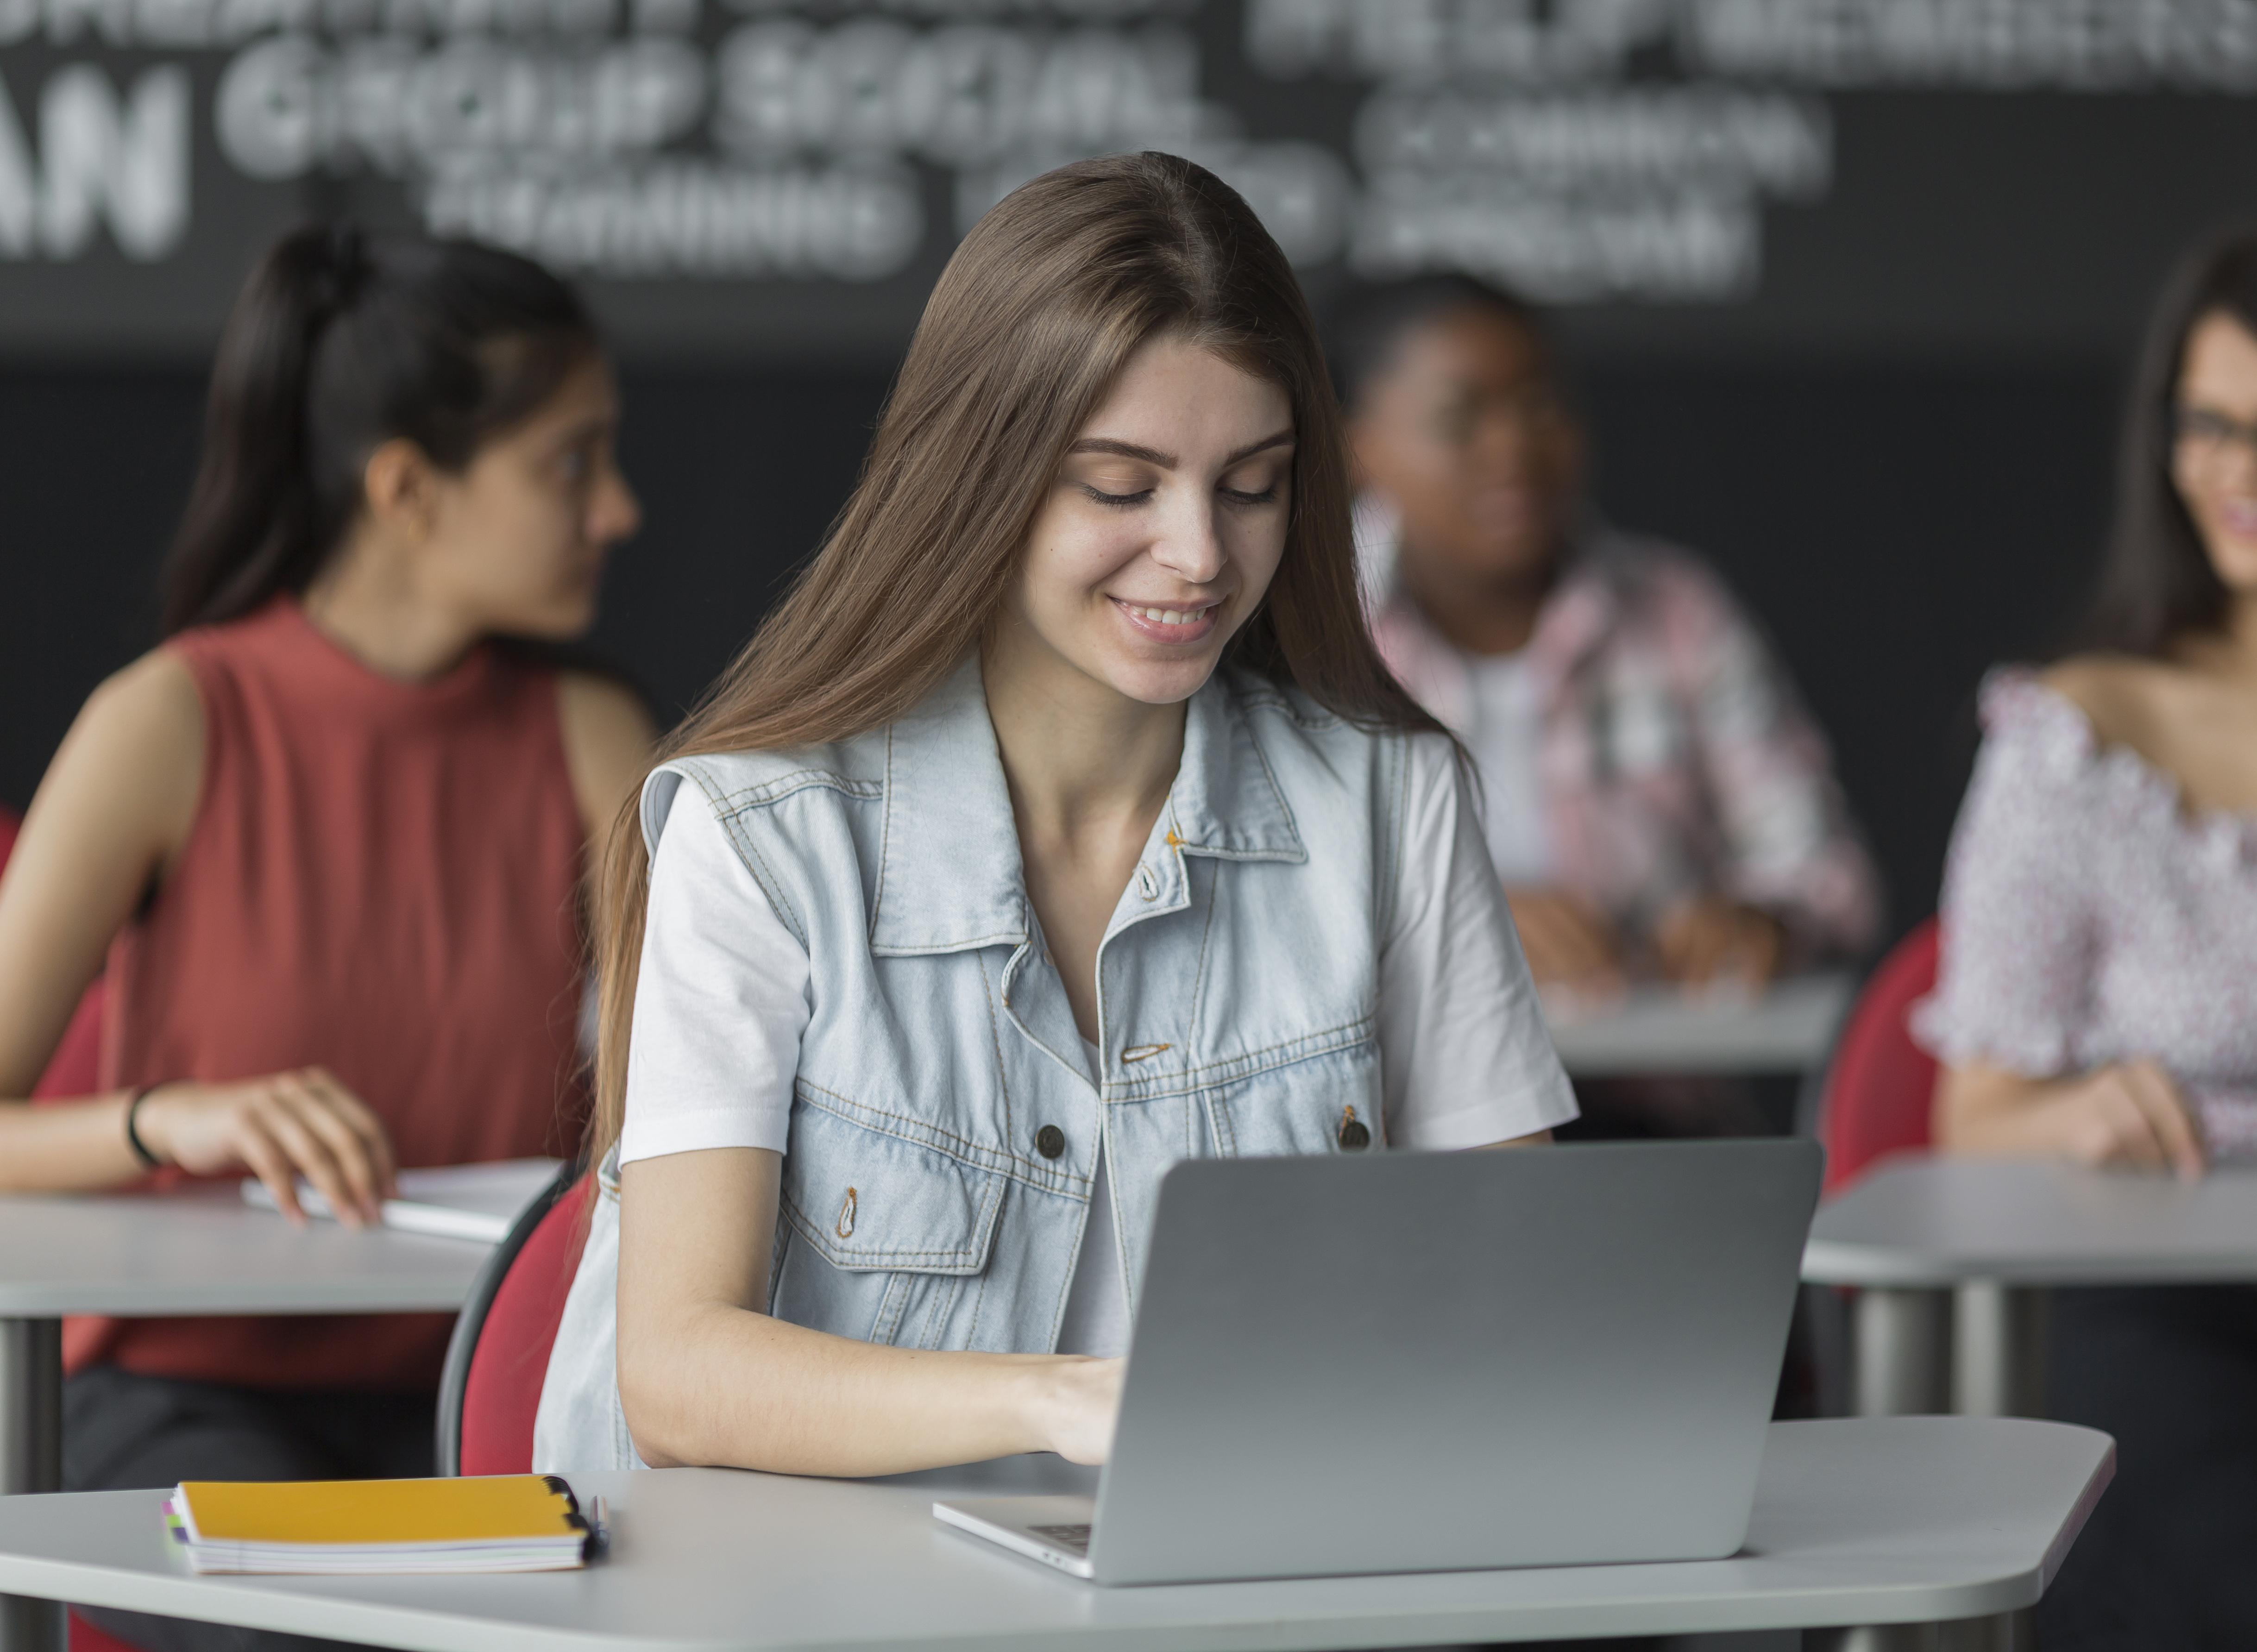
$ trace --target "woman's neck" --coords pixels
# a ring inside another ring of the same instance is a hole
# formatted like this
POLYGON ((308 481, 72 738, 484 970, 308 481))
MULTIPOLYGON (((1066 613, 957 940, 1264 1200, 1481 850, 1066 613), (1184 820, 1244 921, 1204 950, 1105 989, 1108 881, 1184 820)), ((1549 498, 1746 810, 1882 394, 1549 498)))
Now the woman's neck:
POLYGON ((1113 839, 1126 829, 1141 840, 1171 787, 1181 759, 1185 718, 1185 705, 1150 705, 1131 699, 1060 660, 1030 660, 1015 649, 991 647, 983 652, 982 675, 989 710, 1022 839, 1065 847, 1094 834, 1113 839))
POLYGON ((382 548, 357 537, 341 548, 305 591, 302 606, 310 622, 332 641, 379 674, 410 683, 444 675, 478 640, 482 632, 422 590, 403 558, 384 555, 382 548))

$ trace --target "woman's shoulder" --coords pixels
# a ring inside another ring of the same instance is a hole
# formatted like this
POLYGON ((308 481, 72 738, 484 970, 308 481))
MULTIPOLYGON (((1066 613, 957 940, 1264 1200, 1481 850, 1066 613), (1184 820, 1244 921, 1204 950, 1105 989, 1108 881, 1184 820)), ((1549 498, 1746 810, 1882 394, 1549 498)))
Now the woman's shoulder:
POLYGON ((2075 820, 2172 820, 2181 808, 2176 783, 2148 757, 2157 717, 2168 715, 2167 667, 2117 655, 2076 656, 2044 668, 2006 667, 1992 671, 1982 685, 1980 708, 1985 737, 1977 783, 1995 794, 2011 794, 2028 800, 2027 807, 2058 831, 2075 820))
POLYGON ((824 745, 702 752, 674 757, 653 767, 642 787, 642 812, 647 837, 653 842, 681 792, 692 791, 717 818, 761 814, 769 806, 807 794, 834 798, 846 803, 875 802, 883 797, 886 763, 883 730, 824 745))
POLYGON ((2059 708, 2072 710, 2080 717, 2094 745, 2145 749, 2170 690, 2170 668, 2161 662, 2118 655, 2095 653, 2070 657, 2040 671, 1998 674, 2001 688, 2011 694, 2013 684, 2034 686, 2037 693, 2023 695, 2029 706, 2025 715, 2041 716, 2048 697, 2059 708))

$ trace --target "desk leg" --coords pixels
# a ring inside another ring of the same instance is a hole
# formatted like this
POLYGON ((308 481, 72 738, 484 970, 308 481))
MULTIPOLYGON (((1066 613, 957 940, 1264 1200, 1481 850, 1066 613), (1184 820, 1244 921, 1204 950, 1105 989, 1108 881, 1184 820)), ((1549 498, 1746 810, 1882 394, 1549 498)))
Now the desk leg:
POLYGON ((1951 1409, 1961 1415, 2042 1416, 2044 1409, 2046 1294, 2041 1289, 2007 1288, 1994 1281, 1976 1281, 1959 1286, 1955 1296, 1951 1409))
MULTIPOLYGON (((61 1403, 60 1321, 54 1319, 0 1319, 0 1493, 52 1492, 60 1487, 61 1403)), ((0 1652, 65 1652, 66 1610, 59 1602, 0 1595, 0 1652)))
POLYGON ((1802 1638, 1803 1652, 2028 1652, 2032 1643, 2022 1635, 2019 1613, 1954 1621, 1806 1630, 1802 1638))
POLYGON ((1866 1288, 1860 1290, 1856 1300, 1853 1404, 1857 1415, 1923 1415, 1941 1409, 1945 1400, 1944 1355, 1949 1327, 1944 1294, 1935 1290, 1866 1288))

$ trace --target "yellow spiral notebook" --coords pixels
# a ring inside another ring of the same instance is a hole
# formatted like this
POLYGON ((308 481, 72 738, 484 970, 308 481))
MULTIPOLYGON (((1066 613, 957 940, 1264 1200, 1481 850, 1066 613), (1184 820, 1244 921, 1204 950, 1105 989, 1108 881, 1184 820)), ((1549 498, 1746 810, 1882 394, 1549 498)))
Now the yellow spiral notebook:
POLYGON ((568 1484, 559 1477, 528 1474, 449 1479, 287 1482, 182 1482, 166 1506, 168 1526, 196 1572, 321 1572, 497 1571, 562 1569, 580 1566, 606 1539, 603 1499, 584 1514, 568 1484))

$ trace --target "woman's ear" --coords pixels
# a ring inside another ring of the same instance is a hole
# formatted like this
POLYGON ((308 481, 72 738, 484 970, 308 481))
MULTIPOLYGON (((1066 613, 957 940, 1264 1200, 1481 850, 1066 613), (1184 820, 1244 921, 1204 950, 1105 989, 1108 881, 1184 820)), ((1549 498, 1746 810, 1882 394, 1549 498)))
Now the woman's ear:
POLYGON ((405 438, 394 438, 379 445, 369 456, 363 472, 364 506, 374 524, 417 542, 428 538, 435 527, 439 477, 436 468, 418 445, 405 438))

